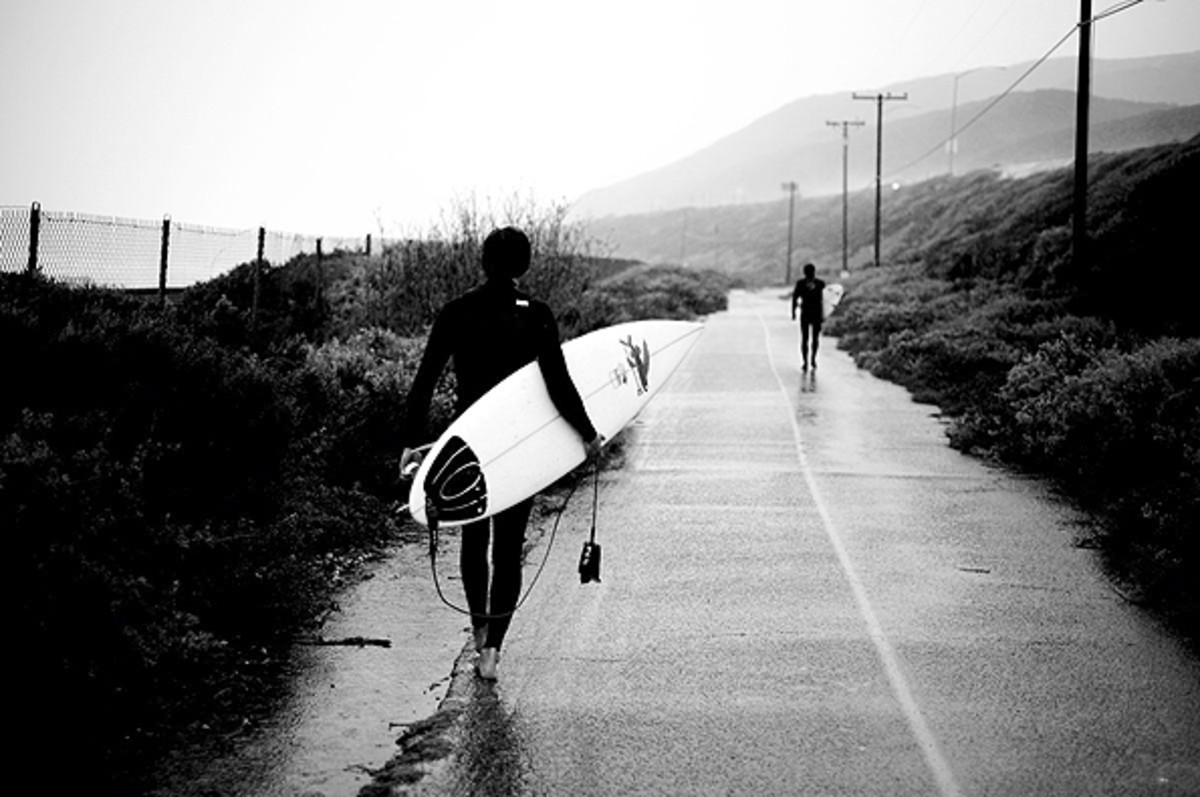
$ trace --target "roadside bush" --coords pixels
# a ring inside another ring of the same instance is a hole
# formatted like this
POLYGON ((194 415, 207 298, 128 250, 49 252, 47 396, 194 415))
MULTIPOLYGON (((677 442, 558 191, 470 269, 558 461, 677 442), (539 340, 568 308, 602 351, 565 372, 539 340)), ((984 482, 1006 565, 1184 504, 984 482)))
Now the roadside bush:
POLYGON ((1152 484, 1190 474, 1200 478, 1200 402, 1187 403, 1200 391, 1200 340, 1160 340, 1127 352, 1082 344, 1069 337, 1046 345, 1012 372, 1000 396, 1011 408, 1015 435, 1007 454, 1034 462, 1096 500, 1105 500, 1117 489, 1143 481, 1152 484))
POLYGON ((528 234, 532 249, 532 266, 522 282, 524 288, 559 311, 576 304, 591 283, 594 242, 587 238, 581 227, 567 221, 566 205, 541 206, 514 197, 497 209, 480 209, 473 200, 459 202, 425 239, 403 241, 386 246, 382 256, 356 262, 344 279, 331 284, 328 289, 333 318, 331 337, 345 339, 362 329, 376 327, 407 336, 419 336, 429 328, 443 304, 484 281, 479 258, 485 236, 495 228, 514 224, 528 234))
POLYGON ((1020 355, 1011 347, 970 326, 956 325, 945 327, 936 327, 923 332, 908 330, 893 335, 884 349, 875 356, 873 370, 880 376, 908 387, 917 401, 936 403, 948 414, 958 414, 968 407, 988 403, 1003 383, 1008 372, 1020 355))
POLYGON ((717 272, 693 270, 675 266, 648 266, 629 270, 596 286, 584 296, 582 313, 588 331, 613 324, 636 320, 659 318, 681 320, 691 320, 726 308, 730 285, 729 278, 717 272))
MULTIPOLYGON (((1022 358, 1008 373, 993 395, 975 405, 965 406, 949 426, 950 443, 956 448, 1022 462, 1024 467, 1036 469, 1043 466, 1031 452, 1023 452, 1011 429, 1014 424, 1012 394, 1014 375, 1026 373, 1024 390, 1032 397, 1038 391, 1047 391, 1060 380, 1076 374, 1091 362, 1097 351, 1116 345, 1117 335, 1112 324, 1095 318, 1053 314, 1052 304, 1029 302, 1023 314, 1027 323, 1002 325, 996 333, 1022 358)), ((1010 313, 1002 311, 1001 316, 1012 318, 1010 313)))
POLYGON ((481 278, 478 258, 481 239, 464 237, 456 239, 413 240, 387 245, 380 257, 357 260, 345 279, 333 284, 329 290, 329 301, 333 311, 332 337, 344 339, 366 328, 388 329, 402 335, 418 335, 432 323, 440 307, 450 298, 478 283, 481 278))
MULTIPOLYGON (((335 484, 362 489, 380 496, 389 495, 395 488, 395 465, 404 442, 401 438, 406 397, 420 363, 424 347, 424 338, 405 338, 384 329, 370 328, 351 336, 345 341, 336 340, 308 350, 307 366, 311 374, 322 383, 322 392, 333 405, 327 415, 330 420, 312 439, 307 453, 323 462, 328 479, 335 484)), ((429 415, 430 427, 439 430, 448 424, 454 409, 454 382, 452 373, 449 368, 435 392, 429 415)))
POLYGON ((17 274, 0 277, 0 356, 8 364, 8 387, 0 397, 0 524, 13 542, 17 633, 23 644, 21 683, 46 699, 28 719, 32 740, 62 735, 53 725, 66 715, 89 718, 75 731, 99 781, 121 770, 124 758, 152 753, 165 726, 179 727, 211 711, 211 699, 225 694, 228 706, 253 696, 257 684, 237 681, 244 663, 278 660, 277 641, 286 640, 323 611, 346 568, 396 533, 378 498, 327 481, 328 462, 306 452, 311 438, 337 426, 338 394, 288 358, 263 359, 244 349, 227 349, 178 325, 175 315, 109 292, 67 288, 17 274))
POLYGON ((1006 456, 1049 474, 1087 505, 1104 511, 1116 520, 1108 529, 1111 556, 1119 566, 1136 572, 1139 582, 1159 599, 1171 594, 1188 596, 1180 609, 1197 617, 1199 591, 1194 576, 1200 564, 1200 360, 1200 340, 1158 340, 1128 352, 1093 345, 1072 337, 1046 344, 1011 373, 1001 396, 1013 421, 1006 456))
POLYGON ((1089 214, 1093 227, 1093 266, 1078 285, 1082 305, 1141 333, 1181 337, 1200 336, 1200 321, 1190 291, 1172 289, 1175 283, 1188 284, 1194 256, 1185 254, 1193 249, 1195 214, 1189 203, 1180 201, 1200 181, 1200 134, 1183 144, 1145 149, 1120 155, 1097 156, 1089 183, 1089 214), (1128 280, 1132 274, 1159 288, 1152 301, 1140 301, 1130 291, 1128 280))
POLYGON ((934 323, 940 316, 935 303, 950 295, 945 280, 929 277, 916 266, 899 266, 885 269, 872 269, 854 276, 846 282, 847 292, 837 311, 825 326, 826 333, 838 337, 840 346, 853 354, 861 367, 871 369, 875 362, 874 356, 886 347, 891 336, 907 330, 922 329, 934 323))
POLYGON ((343 278, 353 262, 366 258, 342 253, 318 261, 315 255, 301 255, 280 266, 264 265, 259 272, 257 306, 255 314, 255 263, 245 263, 218 277, 188 288, 180 296, 173 307, 180 324, 227 347, 247 347, 262 353, 276 350, 294 338, 315 342, 323 341, 333 333, 333 309, 328 300, 326 286, 343 278))

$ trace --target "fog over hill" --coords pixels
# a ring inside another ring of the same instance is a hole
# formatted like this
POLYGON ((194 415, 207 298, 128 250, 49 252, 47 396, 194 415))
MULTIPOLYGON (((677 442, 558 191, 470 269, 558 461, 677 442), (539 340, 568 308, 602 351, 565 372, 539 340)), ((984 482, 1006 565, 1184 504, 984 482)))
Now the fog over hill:
MULTIPOLYGON (((867 122, 850 133, 849 176, 851 191, 873 183, 875 166, 875 103, 854 100, 850 91, 796 100, 684 159, 613 185, 585 193, 572 205, 575 216, 597 218, 692 207, 714 207, 779 200, 783 181, 795 180, 803 197, 840 193, 842 182, 842 132, 826 122, 855 119, 867 122)), ((1200 130, 1196 105, 1200 107, 1200 52, 1143 58, 1094 62, 1091 150, 1117 151, 1190 138, 1200 130)), ((1074 122, 1075 59, 1063 58, 1047 61, 1031 73, 1018 88, 960 134, 953 168, 956 174, 981 167, 1020 168, 1035 164, 1055 164, 1071 157, 1074 122)), ((944 145, 950 134, 952 106, 960 130, 1032 66, 1027 63, 910 80, 878 89, 908 96, 908 100, 885 103, 884 170, 887 181, 910 182, 949 172, 949 158, 944 145)))

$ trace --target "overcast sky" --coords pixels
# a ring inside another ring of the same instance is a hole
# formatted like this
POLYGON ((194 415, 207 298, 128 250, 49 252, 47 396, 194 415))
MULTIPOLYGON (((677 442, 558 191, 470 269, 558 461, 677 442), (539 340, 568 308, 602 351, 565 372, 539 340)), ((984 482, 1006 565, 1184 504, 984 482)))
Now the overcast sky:
MULTIPOLYGON (((815 94, 872 89, 911 78, 1037 59, 1078 22, 1079 0, 511 0, 505 3, 476 0, 0 0, 0 206, 41 202, 44 208, 154 219, 168 212, 178 222, 332 235, 417 233, 456 199, 474 194, 482 202, 518 194, 542 204, 564 200, 681 158, 793 100, 815 94)), ((1200 0, 1147 0, 1096 25, 1095 57, 1120 58, 1200 50, 1200 0)), ((1096 14, 1123 0, 1093 0, 1096 14)), ((1078 46, 1071 40, 1057 55, 1074 56, 1078 46)))

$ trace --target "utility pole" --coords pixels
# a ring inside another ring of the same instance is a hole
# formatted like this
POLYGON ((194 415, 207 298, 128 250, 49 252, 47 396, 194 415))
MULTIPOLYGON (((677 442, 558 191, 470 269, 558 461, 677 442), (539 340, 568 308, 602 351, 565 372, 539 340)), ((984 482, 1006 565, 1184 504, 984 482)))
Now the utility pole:
POLYGON ((954 177, 954 160, 958 149, 957 138, 958 131, 956 121, 958 98, 958 84, 960 79, 978 71, 987 70, 1006 70, 1004 66, 984 66, 971 69, 955 74, 953 78, 953 85, 951 114, 950 135, 947 145, 947 150, 949 158, 949 165, 948 169, 950 176, 954 177))
POLYGON ((848 136, 850 127, 860 127, 866 124, 860 120, 844 120, 840 121, 826 121, 827 126, 842 128, 843 150, 843 187, 842 198, 843 222, 842 227, 843 237, 843 252, 841 278, 845 278, 849 275, 848 262, 848 136))
POLYGON ((793 244, 793 227, 795 194, 798 187, 797 183, 793 181, 788 181, 781 185, 783 190, 789 191, 789 208, 787 254, 785 278, 785 285, 791 285, 792 269, 791 261, 793 244))
POLYGON ((1088 263, 1088 242, 1086 225, 1088 172, 1088 137, 1090 89, 1092 0, 1081 0, 1079 31, 1079 49, 1074 176, 1074 198, 1072 234, 1072 248, 1073 270, 1078 278, 1086 273, 1088 263))
POLYGON ((890 93, 863 94, 853 93, 853 100, 868 100, 877 102, 877 149, 876 182, 875 223, 874 248, 874 266, 880 266, 881 187, 882 167, 882 113, 884 101, 901 100, 908 100, 907 94, 894 94, 890 93))

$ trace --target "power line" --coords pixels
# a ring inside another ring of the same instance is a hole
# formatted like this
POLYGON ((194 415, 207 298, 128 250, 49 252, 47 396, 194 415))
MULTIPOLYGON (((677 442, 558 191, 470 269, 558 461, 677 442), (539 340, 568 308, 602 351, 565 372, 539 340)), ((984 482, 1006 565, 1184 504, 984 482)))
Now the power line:
POLYGON ((923 1, 909 20, 900 35, 893 40, 900 43, 896 50, 902 52, 908 50, 909 35, 916 21, 923 13, 930 0, 923 0, 923 1))
MULTIPOLYGON (((888 177, 898 175, 940 151, 960 134, 972 126, 1010 94, 1027 78, 1047 60, 1076 33, 1083 23, 1077 23, 1056 43, 1042 56, 1036 61, 998 96, 994 98, 981 110, 960 127, 952 131, 950 136, 904 166, 889 172, 888 177)), ((1146 0, 1125 0, 1090 18, 1090 23, 1116 14, 1138 5, 1146 0)))
MULTIPOLYGON (((977 44, 990 34, 996 26, 1010 11, 1016 0, 1010 0, 1009 4, 993 22, 967 46, 961 49, 962 55, 955 61, 956 65, 961 64, 964 57, 974 51, 977 44)), ((978 5, 962 25, 956 34, 951 38, 957 42, 969 26, 983 6, 990 4, 985 2, 978 5)))
POLYGON ((1095 22, 1126 10, 1145 1, 1143 0, 1124 0, 1124 1, 1092 17, 1091 22, 1095 22))
POLYGON ((923 154, 899 169, 889 173, 889 177, 903 172, 943 149, 945 145, 974 124, 987 113, 1016 89, 1016 87, 1038 68, 1060 47, 1074 35, 1075 29, 1074 28, 1065 35, 999 95, 991 100, 984 108, 963 125, 952 132, 951 136, 941 141, 923 154))
POLYGON ((975 18, 983 6, 987 4, 987 0, 983 0, 977 4, 951 39, 957 40, 975 18))

